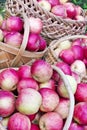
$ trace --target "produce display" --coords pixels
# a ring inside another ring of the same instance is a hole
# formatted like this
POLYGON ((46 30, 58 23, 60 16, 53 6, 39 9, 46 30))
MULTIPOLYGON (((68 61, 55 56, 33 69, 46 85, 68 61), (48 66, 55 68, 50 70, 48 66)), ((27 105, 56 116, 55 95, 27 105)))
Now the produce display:
POLYGON ((63 18, 68 19, 79 20, 84 21, 84 19, 85 21, 84 16, 82 16, 82 9, 80 5, 76 5, 73 3, 67 0, 38 0, 38 4, 44 9, 51 12, 52 13, 63 18))
MULTIPOLYGON (((57 72, 52 68, 51 64, 46 61, 42 59, 38 59, 40 60, 36 60, 31 64, 33 65, 23 65, 18 68, 9 68, 1 70, 0 75, 0 101, 0 116, 2 117, 1 122, 2 125, 9 130, 17 130, 15 129, 22 130, 27 130, 27 129, 31 130, 35 129, 40 130, 46 129, 49 130, 53 129, 58 130, 63 130, 63 125, 64 127, 65 122, 69 115, 70 103, 70 99, 69 94, 66 88, 63 80, 57 72), (22 121, 22 126, 21 124, 22 121)), ((72 121, 69 127, 69 130, 79 129, 83 130, 86 129, 87 121, 87 102, 86 104, 87 96, 86 92, 87 88, 86 77, 87 72, 86 71, 87 67, 86 54, 86 48, 87 50, 86 43, 87 39, 77 38, 73 40, 66 40, 60 43, 57 50, 60 49, 59 53, 58 54, 55 48, 56 55, 57 54, 59 59, 60 59, 55 65, 56 67, 61 69, 65 75, 68 81, 69 81, 70 87, 75 99, 75 103, 74 108, 72 121)))
MULTIPOLYGON (((16 67, 11 66, 7 67, 0 70, 0 130, 87 130, 87 39, 87 35, 85 32, 85 38, 78 38, 64 40, 57 45, 57 42, 54 43, 54 50, 53 50, 56 61, 54 64, 49 63, 49 61, 43 56, 34 60, 31 64, 26 63, 19 66, 14 66, 16 67)), ((19 49, 21 48, 24 38, 25 33, 25 29, 24 14, 20 16, 11 16, 4 18, 0 14, 0 43, 5 44, 14 48, 19 49)), ((81 6, 71 1, 67 0, 37 0, 38 4, 45 10, 54 14, 55 15, 59 16, 64 19, 69 19, 80 21, 85 21, 82 10, 83 10, 81 6)), ((25 47, 25 51, 32 53, 36 52, 42 52, 47 49, 46 56, 52 44, 48 44, 45 38, 41 33, 43 30, 43 20, 38 17, 34 17, 32 16, 28 18, 28 26, 29 34, 27 34, 28 38, 26 38, 27 43, 25 47)), ((27 52, 23 52, 24 54, 27 52)))
POLYGON ((0 60, 1 60, 0 64, 0 68, 12 66, 19 66, 23 64, 26 64, 33 61, 33 60, 42 58, 42 57, 46 51, 47 47, 47 43, 48 43, 45 38, 41 35, 42 28, 43 26, 43 22, 40 18, 30 17, 28 18, 25 14, 21 16, 14 16, 8 15, 3 18, 1 14, 0 17, 0 50, 0 60), (33 25, 34 21, 36 23, 33 25))
MULTIPOLYGON (((53 129, 58 130, 62 130, 63 128, 64 123, 64 119, 66 119, 68 115, 69 107, 69 98, 65 99, 62 97, 60 97, 57 90, 58 84, 53 77, 53 73, 54 71, 50 64, 45 61, 40 59, 41 60, 36 60, 31 66, 27 65, 23 65, 18 68, 7 68, 1 71, 0 74, 0 115, 2 118, 1 122, 0 122, 3 126, 3 127, 8 129, 9 130, 36 130, 34 129, 38 130, 49 129, 49 130, 53 129), (66 108, 66 110, 61 116, 61 109, 65 109, 64 107, 65 106, 66 108), (62 100, 65 105, 64 106, 63 107, 62 100)), ((59 78, 61 77, 58 74, 59 78)))
MULTIPOLYGON (((70 129, 70 130, 74 130, 76 127, 76 130, 80 129, 81 127, 81 130, 86 130, 86 118, 85 116, 87 115, 86 110, 87 110, 86 106, 87 102, 86 104, 87 90, 86 92, 87 86, 87 56, 86 58, 87 52, 87 34, 83 35, 77 35, 64 37, 58 40, 56 40, 52 41, 49 47, 49 52, 54 55, 51 56, 53 56, 52 58, 49 54, 49 63, 51 64, 55 64, 57 67, 61 68, 64 73, 65 73, 67 78, 70 82, 73 94, 74 94, 75 100, 74 112, 72 122, 70 129), (50 62, 52 59, 53 58, 53 62, 50 62), (85 125, 85 129, 84 127, 85 125)), ((57 91, 60 96, 64 98, 68 98, 68 92, 67 94, 65 87, 64 89, 64 84, 62 81, 57 79, 59 78, 56 72, 54 72, 53 75, 55 80, 59 82, 58 83, 57 91)), ((58 113, 60 110, 60 112, 63 118, 64 116, 64 112, 66 117, 65 107, 64 106, 65 102, 64 104, 60 99, 61 103, 61 107, 62 105, 64 107, 64 111, 62 108, 59 110, 60 106, 59 104, 58 106, 59 108, 56 108, 56 112, 58 109, 58 113)), ((47 62, 48 60, 48 56, 46 60, 47 62)))
MULTIPOLYGON (((6 44, 12 45, 12 46, 20 48, 21 45, 23 40, 24 32, 24 22, 22 18, 18 16, 10 16, 6 19, 3 19, 2 15, 0 15, 0 41, 5 43, 6 44)), ((41 20, 42 19, 31 17, 28 20, 30 21, 28 22, 30 26, 30 32, 28 38, 29 36, 27 43, 26 50, 34 52, 32 51, 42 51, 46 49, 47 44, 45 40, 40 34, 42 30, 43 24, 41 20), (33 24, 34 22, 34 26, 33 24)))

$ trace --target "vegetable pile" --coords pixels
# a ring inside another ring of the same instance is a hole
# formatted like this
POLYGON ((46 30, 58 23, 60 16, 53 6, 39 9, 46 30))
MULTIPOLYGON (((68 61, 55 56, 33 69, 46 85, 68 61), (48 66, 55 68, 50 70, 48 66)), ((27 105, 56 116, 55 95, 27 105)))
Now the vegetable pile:
POLYGON ((41 7, 45 10, 50 12, 57 16, 60 16, 61 18, 68 19, 77 20, 84 21, 85 20, 82 12, 83 8, 78 4, 76 4, 78 5, 74 4, 74 2, 67 0, 37 0, 37 1, 40 6, 41 7))
MULTIPOLYGON (((5 43, 6 44, 12 45, 12 46, 20 48, 21 45, 23 40, 24 30, 25 29, 24 26, 24 22, 22 18, 18 16, 10 16, 6 19, 3 19, 2 15, 0 15, 0 41, 5 43)), ((27 51, 36 52, 34 51, 38 52, 36 51, 42 51, 46 49, 47 44, 45 40, 40 34, 42 30, 43 24, 41 20, 42 19, 31 17, 28 19, 28 23, 30 26, 30 31, 29 33, 28 31, 29 35, 26 48, 27 51)))
MULTIPOLYGON (((48 129, 49 130, 53 129, 58 130, 62 130, 69 113, 70 103, 69 94, 61 77, 60 76, 52 67, 48 62, 41 59, 34 61, 31 66, 27 65, 23 65, 18 68, 9 68, 5 69, 0 72, 0 116, 2 117, 1 124, 6 128, 9 130, 28 130, 26 129, 33 130, 35 129, 38 130, 48 129)), ((86 51, 82 51, 82 50, 86 49, 86 43, 87 39, 83 39, 77 38, 79 39, 63 41, 64 44, 60 43, 59 47, 60 51, 59 55, 58 55, 61 60, 56 63, 55 66, 61 69, 64 73, 68 81, 69 81, 72 92, 74 95, 75 99, 75 103, 73 117, 72 121, 70 125, 69 130, 76 129, 86 130, 87 126, 87 91, 86 93, 87 88, 87 84, 85 79, 86 77, 87 72, 86 51), (74 56, 74 61, 73 58, 70 56, 74 56), (67 46, 63 46, 67 44, 67 46), (63 54, 64 52, 64 56, 62 56, 63 54), (68 50, 70 51, 65 51, 68 50)))
MULTIPOLYGON (((35 60, 31 66, 25 65, 23 65, 18 68, 9 68, 5 69, 0 72, 0 116, 4 118, 1 120, 1 124, 6 128, 9 130, 34 130, 34 129, 39 130, 43 130, 45 126, 45 129, 49 129, 62 130, 63 126, 63 119, 67 118, 68 114, 68 109, 67 109, 66 113, 62 115, 57 112, 58 106, 62 107, 61 101, 65 102, 66 105, 69 109, 68 104, 69 106, 69 100, 67 99, 60 98, 58 93, 56 90, 56 89, 58 85, 55 81, 53 77, 53 70, 50 64, 43 60, 35 60)), ((58 109, 61 110, 61 108, 58 109)))
MULTIPOLYGON (((69 94, 63 81, 59 74, 53 68, 48 62, 42 59, 37 59, 30 65, 22 65, 18 68, 13 68, 11 67, 0 70, 0 123, 3 127, 8 130, 63 130, 66 121, 69 115, 70 101, 69 94)), ((73 118, 68 130, 87 130, 87 39, 78 38, 73 40, 66 40, 60 43, 57 48, 54 49, 55 54, 59 60, 55 65, 56 67, 61 69, 65 75, 65 76, 69 82, 71 89, 75 99, 75 104, 74 109, 73 118)), ((24 33, 25 28, 25 24, 23 18, 16 16, 10 16, 5 20, 0 14, 0 42, 3 42, 3 44, 7 44, 14 47, 20 48, 22 44, 24 33)), ((82 15, 82 8, 79 6, 77 6, 70 2, 66 0, 61 0, 57 1, 51 0, 38 0, 38 4, 47 10, 50 11, 56 15, 62 17, 66 19, 80 20, 84 20, 84 17, 82 15)), ((47 45, 46 40, 42 37, 41 32, 43 27, 43 23, 40 18, 29 17, 28 21, 30 28, 30 30, 27 43, 26 50, 32 52, 40 52, 46 49, 47 45)))

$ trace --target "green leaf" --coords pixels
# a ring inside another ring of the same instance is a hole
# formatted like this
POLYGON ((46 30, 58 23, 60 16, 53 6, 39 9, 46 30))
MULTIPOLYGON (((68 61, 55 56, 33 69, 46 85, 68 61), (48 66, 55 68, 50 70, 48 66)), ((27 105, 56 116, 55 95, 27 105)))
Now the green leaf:
POLYGON ((87 0, 72 0, 70 1, 76 5, 78 5, 82 7, 83 9, 87 9, 87 0))

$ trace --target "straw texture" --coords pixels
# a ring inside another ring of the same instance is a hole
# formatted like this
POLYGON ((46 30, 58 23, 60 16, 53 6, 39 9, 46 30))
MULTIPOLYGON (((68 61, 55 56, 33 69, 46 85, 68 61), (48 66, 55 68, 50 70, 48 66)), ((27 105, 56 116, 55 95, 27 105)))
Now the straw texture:
POLYGON ((6 3, 6 8, 8 12, 12 15, 17 15, 23 13, 25 13, 28 17, 32 16, 41 18, 44 24, 42 32, 42 34, 46 37, 53 39, 58 39, 64 36, 69 35, 84 34, 86 30, 87 19, 85 13, 85 12, 86 11, 82 10, 82 16, 84 16, 85 20, 83 21, 74 20, 70 19, 64 19, 58 16, 57 16, 50 12, 43 9, 39 6, 37 1, 35 0, 7 0, 6 3))

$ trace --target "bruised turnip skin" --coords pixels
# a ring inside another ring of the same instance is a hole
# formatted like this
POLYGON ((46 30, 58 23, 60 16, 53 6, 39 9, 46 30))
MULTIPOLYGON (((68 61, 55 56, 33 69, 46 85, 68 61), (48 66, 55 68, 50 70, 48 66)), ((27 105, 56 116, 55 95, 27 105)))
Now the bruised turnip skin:
POLYGON ((17 112, 18 113, 13 114, 9 119, 8 124, 8 130, 31 130, 31 124, 30 120, 27 116, 17 112))
POLYGON ((45 82, 49 80, 52 76, 53 72, 53 70, 50 64, 45 61, 40 59, 41 60, 37 60, 34 62, 33 63, 31 67, 31 72, 32 76, 36 81, 41 82, 45 82))
POLYGON ((16 101, 14 94, 11 92, 3 90, 0 90, 0 116, 2 117, 6 117, 10 115, 14 112, 15 108, 15 99, 16 101))

